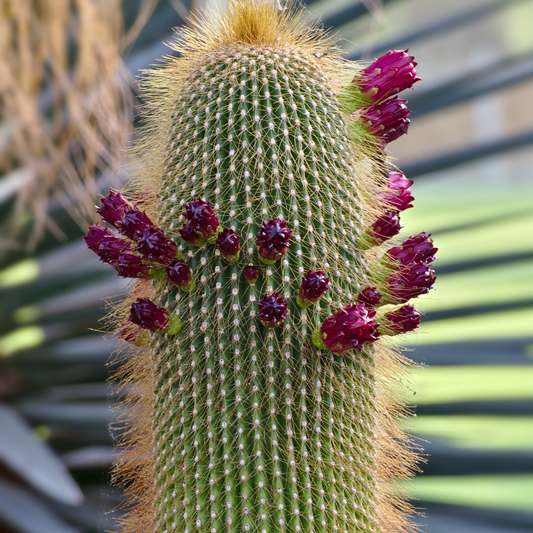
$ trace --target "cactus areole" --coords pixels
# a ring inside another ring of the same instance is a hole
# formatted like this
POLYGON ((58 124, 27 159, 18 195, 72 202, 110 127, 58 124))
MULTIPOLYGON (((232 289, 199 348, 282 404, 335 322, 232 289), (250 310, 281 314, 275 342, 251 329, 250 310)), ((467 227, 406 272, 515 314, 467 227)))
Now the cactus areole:
MULTIPOLYGON (((144 77, 144 133, 134 152, 141 164, 122 194, 112 192, 100 210, 113 232, 92 226, 87 243, 92 250, 132 282, 131 296, 115 308, 112 320, 130 353, 118 375, 128 387, 124 454, 115 467, 116 481, 125 484, 133 502, 122 521, 122 531, 134 533, 284 533, 375 533, 411 531, 410 508, 402 499, 401 483, 414 469, 416 456, 397 422, 405 416, 399 383, 408 369, 408 362, 383 339, 418 327, 417 310, 409 308, 409 320, 391 314, 409 299, 410 281, 404 274, 424 270, 423 292, 434 279, 425 254, 407 250, 400 259, 385 255, 392 245, 385 233, 373 241, 368 238, 382 216, 399 217, 400 208, 385 199, 390 193, 387 177, 393 170, 383 150, 392 137, 388 130, 368 126, 372 105, 387 107, 391 91, 374 90, 371 102, 357 84, 362 66, 342 61, 332 39, 306 26, 298 12, 279 8, 277 1, 233 0, 225 11, 203 16, 169 45, 177 53, 144 77), (125 251, 110 256, 108 248, 113 234, 125 251)), ((402 67, 402 80, 418 81, 410 56, 402 67)), ((382 83, 390 83, 391 65, 382 83)), ((435 252, 429 240, 424 247, 435 252)))

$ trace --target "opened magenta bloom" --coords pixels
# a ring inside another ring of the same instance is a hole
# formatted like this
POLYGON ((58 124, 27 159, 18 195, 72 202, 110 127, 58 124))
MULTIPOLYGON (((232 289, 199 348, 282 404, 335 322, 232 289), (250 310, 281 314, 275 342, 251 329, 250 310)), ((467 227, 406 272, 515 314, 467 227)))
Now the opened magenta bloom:
POLYGON ((279 326, 285 319, 288 312, 288 305, 279 294, 278 292, 274 291, 275 292, 265 294, 264 298, 258 301, 257 304, 259 308, 257 315, 259 319, 266 327, 271 328, 279 326))
POLYGON ((240 246, 239 241, 239 237, 234 230, 230 229, 224 229, 218 233, 216 240, 216 244, 221 254, 227 261, 232 262, 237 261, 239 257, 240 246))
POLYGON ((423 262, 429 264, 435 260, 435 254, 438 250, 433 244, 429 234, 422 232, 415 236, 411 236, 407 239, 399 246, 391 248, 387 251, 387 255, 403 265, 407 265, 411 263, 419 263, 423 262))
POLYGON ((376 287, 366 287, 359 293, 357 298, 357 302, 363 304, 368 308, 373 308, 377 306, 380 302, 382 298, 381 294, 376 287))
POLYGON ((144 211, 141 211, 135 206, 125 208, 122 221, 117 225, 120 232, 129 238, 135 240, 142 237, 143 232, 154 225, 144 211))
POLYGON ((436 279, 435 273, 427 263, 412 263, 402 266, 399 271, 389 276, 388 280, 389 284, 388 291, 391 296, 393 301, 397 303, 403 303, 413 298, 429 292, 433 285, 436 279))
POLYGON ((129 320, 142 328, 153 332, 173 334, 177 324, 175 324, 177 317, 173 316, 165 309, 157 305, 147 298, 138 298, 131 306, 130 315, 129 320))
POLYGON ((166 267, 166 278, 173 283, 179 288, 187 292, 192 291, 195 287, 195 282, 193 277, 191 268, 183 260, 176 260, 166 267))
POLYGON ((399 233, 401 229, 400 220, 398 214, 393 212, 387 212, 378 218, 371 227, 368 233, 373 245, 378 245, 393 237, 399 233))
POLYGON ((336 354, 343 354, 354 348, 360 348, 367 344, 374 342, 378 339, 379 335, 378 326, 380 325, 373 319, 376 313, 375 309, 368 309, 362 304, 352 303, 327 318, 319 329, 315 330, 313 334, 313 341, 318 347, 323 347, 336 354))
POLYGON ((177 247, 173 241, 165 236, 163 230, 154 226, 150 226, 138 233, 136 238, 137 246, 135 250, 141 253, 148 260, 164 265, 166 265, 176 259, 177 247))
POLYGON ((292 235, 292 230, 288 228, 286 220, 275 219, 271 219, 267 222, 262 222, 260 230, 256 235, 256 243, 258 248, 258 252, 263 262, 271 264, 283 257, 289 245, 289 240, 292 235))
POLYGON ((413 185, 413 181, 406 178, 404 174, 400 172, 390 172, 387 185, 389 190, 382 192, 378 195, 390 210, 402 211, 413 207, 412 203, 415 199, 411 195, 410 187, 413 185))
POLYGON ((113 268, 118 272, 119 276, 127 278, 133 278, 150 279, 154 277, 151 271, 152 269, 152 265, 146 263, 143 258, 129 251, 121 253, 116 263, 112 264, 113 268))
POLYGON ((393 97, 380 104, 364 108, 358 112, 364 125, 368 132, 382 139, 384 145, 395 140, 408 131, 410 121, 407 117, 412 113, 406 106, 407 101, 397 97, 393 97))
MULTIPOLYGON (((219 224, 219 220, 214 211, 209 201, 206 201, 196 198, 192 202, 185 204, 185 211, 184 216, 188 221, 185 226, 189 227, 187 235, 196 234, 198 238, 206 240, 216 235, 219 224)), ((182 234, 182 238, 188 242, 186 238, 182 234)))
POLYGON ((306 307, 318 301, 321 297, 330 287, 330 278, 326 278, 324 272, 320 271, 314 272, 316 271, 309 270, 307 274, 302 277, 302 282, 300 286, 298 295, 297 302, 301 307, 306 307))
POLYGON ((404 90, 412 87, 420 78, 417 76, 415 68, 417 63, 413 61, 414 57, 407 54, 407 51, 396 51, 390 51, 376 60, 370 65, 359 72, 354 79, 368 103, 373 104, 377 104, 394 95, 404 90))
POLYGON ((244 269, 244 275, 247 281, 251 284, 255 284, 259 276, 259 270, 256 266, 252 265, 247 265, 244 269))
POLYGON ((409 332, 419 327, 421 314, 414 306, 406 305, 395 311, 386 314, 384 322, 380 328, 380 330, 383 334, 390 335, 396 335, 409 332))
POLYGON ((130 202, 125 199, 121 194, 111 191, 107 197, 101 199, 101 206, 97 210, 97 211, 105 222, 107 222, 119 230, 119 223, 123 218, 125 209, 131 206, 130 202))

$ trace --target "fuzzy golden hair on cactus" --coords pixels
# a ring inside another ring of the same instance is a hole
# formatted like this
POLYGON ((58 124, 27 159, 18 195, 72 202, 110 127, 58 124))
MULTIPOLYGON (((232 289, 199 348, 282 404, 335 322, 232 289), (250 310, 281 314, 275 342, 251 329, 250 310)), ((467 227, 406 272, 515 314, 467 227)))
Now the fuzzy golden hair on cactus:
POLYGON ((116 465, 117 480, 127 485, 132 505, 123 523, 124 532, 238 532, 371 533, 412 531, 409 506, 402 498, 402 483, 414 472, 416 458, 411 441, 398 426, 407 413, 403 403, 403 379, 410 363, 385 339, 417 328, 421 314, 407 302, 430 289, 435 277, 429 266, 436 250, 425 232, 391 247, 389 241, 400 231, 399 213, 411 206, 410 181, 387 162, 384 146, 407 131, 409 110, 395 94, 417 82, 414 59, 405 52, 392 51, 365 68, 343 62, 333 40, 303 22, 301 13, 259 0, 233 0, 225 10, 202 17, 169 46, 178 54, 144 76, 145 124, 142 139, 135 149, 142 166, 123 194, 113 192, 101 201, 100 216, 115 230, 93 224, 86 238, 88 246, 123 277, 133 278, 131 296, 113 311, 118 334, 132 347, 118 375, 127 389, 123 457, 116 465))

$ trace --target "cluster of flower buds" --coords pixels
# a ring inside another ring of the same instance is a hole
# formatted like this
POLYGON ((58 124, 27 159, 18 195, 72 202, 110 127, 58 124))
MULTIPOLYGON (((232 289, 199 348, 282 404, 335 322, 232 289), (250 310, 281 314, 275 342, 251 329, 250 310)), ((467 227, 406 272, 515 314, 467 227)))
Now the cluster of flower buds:
POLYGON ((394 95, 411 87, 420 79, 416 74, 415 68, 417 63, 413 61, 414 57, 407 54, 407 51, 390 51, 357 74, 352 81, 352 90, 357 91, 357 99, 368 106, 355 111, 364 128, 369 133, 380 139, 382 147, 398 138, 408 131, 410 112, 405 105, 407 101, 399 98, 394 95))
POLYGON ((131 306, 129 319, 127 319, 141 328, 158 333, 165 333, 171 335, 178 334, 182 327, 182 323, 176 315, 171 315, 166 309, 159 306, 148 299, 144 298, 138 298, 131 306))
POLYGON ((209 242, 213 243, 219 230, 219 220, 212 207, 209 201, 206 201, 196 198, 191 202, 185 205, 185 211, 183 214, 187 221, 180 231, 181 238, 193 246, 201 247, 209 242))
POLYGON ((301 307, 305 308, 318 301, 321 297, 330 287, 330 278, 326 278, 324 272, 320 271, 314 272, 316 271, 309 270, 307 274, 302 277, 302 282, 299 288, 297 299, 297 304, 301 307))
POLYGON ((259 309, 257 316, 264 326, 268 328, 274 328, 280 325, 285 319, 288 312, 288 305, 279 294, 279 293, 275 291, 270 293, 266 293, 263 299, 260 300, 256 303, 259 309))
POLYGON ((313 333, 312 338, 313 343, 320 349, 327 349, 332 352, 338 354, 343 354, 354 348, 359 349, 365 345, 376 341, 379 337, 378 324, 374 319, 376 312, 374 309, 368 309, 364 304, 352 303, 328 317, 313 333))
POLYGON ((289 245, 289 240, 292 235, 292 230, 287 227, 287 222, 279 219, 271 219, 267 222, 262 222, 260 230, 256 235, 256 242, 260 260, 265 264, 272 264, 283 257, 289 245))
POLYGON ((435 259, 435 253, 437 249, 427 233, 423 232, 415 236, 411 236, 400 245, 389 249, 383 259, 385 266, 395 271, 388 276, 386 291, 389 296, 388 300, 393 303, 404 303, 411 299, 428 292, 432 287, 436 279, 435 272, 429 266, 435 259))
POLYGON ((191 290, 195 287, 190 268, 182 261, 177 260, 180 255, 175 242, 164 234, 163 230, 154 224, 145 212, 132 205, 120 194, 112 191, 107 197, 101 200, 101 205, 97 210, 103 220, 117 229, 125 238, 117 237, 108 229, 96 224, 91 225, 85 238, 88 247, 99 256, 102 261, 111 265, 121 277, 147 279, 166 277, 171 281, 184 290, 191 290))

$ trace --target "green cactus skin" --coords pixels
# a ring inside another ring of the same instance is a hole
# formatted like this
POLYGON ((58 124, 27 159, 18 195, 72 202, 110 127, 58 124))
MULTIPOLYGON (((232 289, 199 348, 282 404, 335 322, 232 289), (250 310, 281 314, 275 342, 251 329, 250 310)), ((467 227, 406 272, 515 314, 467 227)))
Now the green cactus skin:
MULTIPOLYGON (((123 531, 160 533, 229 532, 370 533, 408 531, 407 506, 396 496, 396 482, 408 476, 415 459, 395 421, 403 416, 397 385, 403 371, 403 358, 381 343, 340 356, 316 348, 311 341, 312 332, 325 318, 354 299, 379 259, 379 251, 364 252, 355 245, 377 209, 373 195, 381 185, 381 160, 372 146, 350 138, 350 120, 333 87, 353 68, 343 65, 328 40, 316 38, 289 14, 265 3, 233 3, 228 13, 219 16, 211 33, 190 32, 177 47, 183 55, 153 72, 145 84, 147 99, 147 134, 137 149, 146 165, 131 190, 143 195, 146 187, 158 192, 147 206, 166 234, 176 239, 195 275, 196 287, 192 292, 181 291, 164 279, 138 283, 133 295, 146 294, 180 318, 183 325, 179 335, 151 333, 148 349, 138 349, 121 374, 134 391, 130 393, 129 429, 124 445, 131 450, 117 465, 117 476, 128 481, 135 506, 123 523, 123 531), (213 243, 197 249, 179 240, 184 204, 197 197, 211 201, 223 227, 235 229, 241 240, 240 259, 233 264, 223 260, 213 243), (271 266, 260 263, 254 239, 262 222, 280 216, 293 231, 287 254, 271 266), (303 309, 296 302, 302 275, 310 269, 324 271, 331 280, 331 288, 319 302, 303 309), (281 326, 269 330, 258 321, 256 301, 275 289, 288 302, 289 314, 281 326), (262 272, 255 286, 246 282, 242 269, 253 262, 262 272)), ((123 315, 131 302, 129 298, 117 315, 123 315)))

